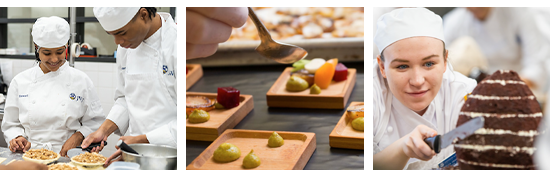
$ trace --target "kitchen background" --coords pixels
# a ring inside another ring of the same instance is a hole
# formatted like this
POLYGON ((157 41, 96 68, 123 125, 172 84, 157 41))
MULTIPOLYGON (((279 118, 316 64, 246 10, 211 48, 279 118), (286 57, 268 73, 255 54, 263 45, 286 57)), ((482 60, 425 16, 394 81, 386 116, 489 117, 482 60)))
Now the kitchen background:
MULTIPOLYGON (((37 18, 53 16, 59 16, 68 20, 70 15, 70 7, 0 7, 0 66, 2 78, 7 85, 15 75, 27 69, 37 65, 34 54, 34 47, 32 47, 32 41, 31 30, 33 25, 37 18)), ((81 52, 81 57, 75 59, 74 68, 78 69, 86 73, 91 79, 99 96, 105 115, 107 115, 114 103, 114 98, 115 86, 117 81, 116 74, 116 62, 114 55, 117 46, 114 42, 114 38, 106 33, 93 15, 93 7, 76 7, 76 34, 75 42, 89 44, 93 50, 87 51, 92 53, 85 53, 81 52)), ((109 155, 115 151, 114 145, 120 137, 114 134, 108 138, 108 144, 103 151, 109 155)), ((176 7, 157 7, 157 12, 165 12, 170 13, 175 17, 176 7)), ((8 147, 0 130, 0 132, 0 147, 8 147)), ((0 104, 2 111, 1 121, 3 114, 3 104, 0 104)))

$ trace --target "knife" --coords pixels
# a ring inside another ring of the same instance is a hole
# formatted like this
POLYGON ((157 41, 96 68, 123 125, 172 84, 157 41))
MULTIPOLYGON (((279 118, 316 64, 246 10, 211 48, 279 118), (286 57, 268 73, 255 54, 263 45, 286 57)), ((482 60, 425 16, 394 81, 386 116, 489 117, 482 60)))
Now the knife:
MULTIPOLYGON (((71 157, 76 156, 82 154, 86 152, 90 152, 94 147, 98 147, 101 146, 101 142, 97 143, 93 143, 91 144, 86 148, 82 148, 81 146, 77 146, 76 148, 71 149, 67 152, 67 156, 71 157)), ((105 142, 104 140, 103 142, 106 147, 107 143, 106 140, 105 142)))
POLYGON ((475 132, 475 131, 484 126, 484 117, 479 116, 471 120, 449 132, 443 135, 436 135, 436 136, 424 139, 424 142, 428 145, 429 145, 431 149, 438 153, 442 150, 441 149, 445 148, 451 144, 455 138, 458 138, 463 139, 469 136, 475 132))

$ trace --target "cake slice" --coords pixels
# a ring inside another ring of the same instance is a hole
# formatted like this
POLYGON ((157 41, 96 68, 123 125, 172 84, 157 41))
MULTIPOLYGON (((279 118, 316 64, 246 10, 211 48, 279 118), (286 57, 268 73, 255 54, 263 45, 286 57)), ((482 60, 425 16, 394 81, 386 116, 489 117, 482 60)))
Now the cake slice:
POLYGON ((454 145, 460 169, 535 169, 535 165, 533 164, 534 140, 539 133, 537 129, 540 122, 543 116, 540 106, 532 92, 525 83, 521 80, 516 72, 508 70, 500 70, 482 80, 468 97, 461 110, 457 124, 459 126, 472 119, 478 116, 486 117, 484 127, 478 130, 472 135, 464 139, 455 141, 454 145))

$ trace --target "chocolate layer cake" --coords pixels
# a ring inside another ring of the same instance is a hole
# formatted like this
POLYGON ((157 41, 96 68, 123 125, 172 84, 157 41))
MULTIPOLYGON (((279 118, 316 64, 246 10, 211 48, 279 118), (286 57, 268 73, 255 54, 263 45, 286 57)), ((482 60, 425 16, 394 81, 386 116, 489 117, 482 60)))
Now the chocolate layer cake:
POLYGON ((483 116, 485 119, 484 127, 476 131, 474 135, 468 137, 462 140, 455 140, 454 145, 460 169, 535 169, 532 156, 535 150, 534 145, 534 141, 538 133, 537 129, 542 117, 541 108, 532 92, 525 83, 521 80, 516 72, 507 70, 500 70, 482 80, 468 97, 460 112, 457 127, 478 116, 483 116))

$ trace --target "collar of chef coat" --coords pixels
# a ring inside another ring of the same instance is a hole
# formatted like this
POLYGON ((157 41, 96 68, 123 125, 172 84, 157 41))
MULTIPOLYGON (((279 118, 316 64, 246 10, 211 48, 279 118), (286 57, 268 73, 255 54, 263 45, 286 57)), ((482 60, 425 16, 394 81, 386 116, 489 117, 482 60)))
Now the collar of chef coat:
POLYGON ((145 43, 155 49, 159 48, 161 44, 160 45, 161 38, 162 40, 161 35, 164 24, 165 26, 164 17, 161 16, 163 15, 158 14, 156 15, 160 16, 162 22, 161 23, 161 27, 148 38, 143 41, 145 43))
POLYGON ((51 71, 45 74, 44 73, 40 67, 40 63, 36 66, 37 70, 35 73, 35 78, 38 78, 47 74, 56 74, 60 72, 66 68, 67 68, 69 64, 68 65, 69 61, 65 61, 63 65, 56 71, 51 71))
POLYGON ((398 127, 394 127, 399 130, 401 137, 411 132, 418 125, 422 124, 427 126, 437 131, 438 131, 437 124, 435 104, 435 98, 429 104, 426 111, 422 116, 418 114, 414 111, 407 107, 403 104, 394 96, 393 97, 392 104, 393 110, 395 114, 396 122, 398 127))

